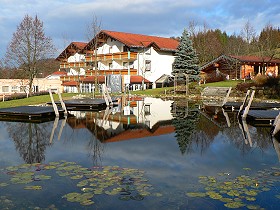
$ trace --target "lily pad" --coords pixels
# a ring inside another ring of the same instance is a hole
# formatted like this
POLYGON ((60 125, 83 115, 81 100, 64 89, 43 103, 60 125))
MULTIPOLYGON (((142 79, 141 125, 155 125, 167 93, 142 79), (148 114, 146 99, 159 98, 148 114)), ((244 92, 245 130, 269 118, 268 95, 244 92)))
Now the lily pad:
POLYGON ((25 186, 24 189, 27 190, 42 190, 42 186, 34 185, 36 186, 25 186))

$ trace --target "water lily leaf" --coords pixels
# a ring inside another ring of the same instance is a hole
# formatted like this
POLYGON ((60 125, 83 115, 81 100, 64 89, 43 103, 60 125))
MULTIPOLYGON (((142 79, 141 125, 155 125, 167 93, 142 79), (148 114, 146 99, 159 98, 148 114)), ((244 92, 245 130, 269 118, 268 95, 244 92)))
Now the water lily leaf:
POLYGON ((76 176, 71 176, 70 179, 79 179, 83 178, 83 175, 74 175, 76 176))
POLYGON ((243 168, 243 170, 247 170, 248 171, 252 169, 250 168, 243 168))
POLYGON ((247 205, 246 207, 251 210, 255 210, 260 209, 262 208, 258 205, 247 205))
POLYGON ((223 205, 228 208, 237 208, 235 209, 240 208, 244 206, 245 206, 245 204, 241 202, 230 202, 223 205))
POLYGON ((189 197, 206 197, 206 193, 198 192, 189 192, 185 194, 189 197))
POLYGON ((256 196, 257 195, 257 191, 253 190, 249 190, 244 193, 250 196, 256 196))
POLYGON ((266 187, 262 188, 262 191, 270 191, 270 188, 266 187))
POLYGON ((92 188, 82 188, 81 191, 84 192, 93 192, 95 190, 92 188))
POLYGON ((279 199, 280 199, 280 194, 274 196, 279 199))
POLYGON ((57 167, 53 165, 45 165, 44 168, 45 170, 49 170, 54 169, 57 167))
POLYGON ((34 185, 36 186, 25 186, 24 189, 27 190, 41 190, 42 188, 42 186, 34 185))
POLYGON ((127 201, 131 200, 130 196, 128 195, 123 195, 125 196, 121 196, 120 195, 119 200, 125 201, 127 201))
POLYGON ((88 206, 93 204, 95 203, 91 200, 84 200, 81 202, 79 203, 84 206, 88 206))
POLYGON ((51 176, 47 175, 40 174, 42 175, 37 175, 38 178, 42 180, 47 180, 51 179, 51 176))
POLYGON ((249 201, 255 201, 257 199, 254 197, 246 197, 246 200, 249 201))
POLYGON ((0 183, 0 187, 5 187, 9 185, 8 183, 0 183))

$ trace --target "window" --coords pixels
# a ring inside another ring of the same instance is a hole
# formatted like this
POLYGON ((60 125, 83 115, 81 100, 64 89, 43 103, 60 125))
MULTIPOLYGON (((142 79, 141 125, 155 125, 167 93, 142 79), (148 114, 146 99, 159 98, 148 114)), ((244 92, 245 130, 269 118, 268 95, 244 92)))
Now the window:
POLYGON ((35 92, 39 92, 39 87, 35 85, 33 87, 33 91, 35 92))
POLYGON ((129 47, 125 46, 123 46, 123 52, 128 52, 129 51, 129 47))
MULTIPOLYGON (((123 62, 123 65, 124 69, 128 69, 128 62, 123 62)), ((130 68, 134 68, 133 63, 134 62, 129 62, 129 66, 130 68)))
POLYGON ((16 86, 12 86, 11 88, 11 92, 18 92, 18 87, 16 86))
POLYGON ((151 55, 151 48, 148 48, 145 53, 145 54, 150 55, 151 55))
POLYGON ((6 93, 4 92, 9 92, 9 86, 2 86, 2 92, 3 92, 6 93))
POLYGON ((147 71, 151 71, 151 60, 146 60, 145 63, 145 70, 147 71))
POLYGON ((113 69, 113 64, 111 63, 109 63, 109 69, 113 69))
POLYGON ((26 86, 20 86, 20 92, 26 92, 27 88, 26 86))

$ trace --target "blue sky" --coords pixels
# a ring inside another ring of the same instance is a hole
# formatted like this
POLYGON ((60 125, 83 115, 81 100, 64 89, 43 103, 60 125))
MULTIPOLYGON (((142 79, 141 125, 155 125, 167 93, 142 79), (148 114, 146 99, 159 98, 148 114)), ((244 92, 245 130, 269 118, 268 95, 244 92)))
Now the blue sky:
POLYGON ((40 0, 0 0, 0 58, 4 57, 5 52, 14 32, 26 14, 33 16, 38 15, 39 19, 44 21, 45 33, 52 38, 55 45, 58 50, 56 56, 72 41, 88 41, 86 37, 86 28, 91 22, 94 15, 101 21, 102 29, 168 37, 173 36, 180 36, 184 28, 188 28, 189 22, 194 20, 201 28, 205 23, 208 28, 214 29, 218 28, 230 34, 235 33, 239 33, 248 20, 258 33, 268 22, 275 26, 280 26, 280 5, 279 0, 178 0, 174 1, 170 0, 50 0, 46 1, 40 0))

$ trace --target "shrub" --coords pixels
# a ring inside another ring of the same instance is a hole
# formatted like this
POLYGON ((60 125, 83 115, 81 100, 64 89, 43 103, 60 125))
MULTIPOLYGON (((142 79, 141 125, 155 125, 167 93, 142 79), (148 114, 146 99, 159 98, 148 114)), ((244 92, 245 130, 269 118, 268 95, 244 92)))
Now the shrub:
POLYGON ((259 74, 258 73, 254 79, 255 84, 258 86, 264 86, 266 83, 268 78, 267 77, 267 76, 259 74))
POLYGON ((249 89, 254 86, 256 86, 255 82, 241 82, 243 83, 238 83, 236 86, 236 90, 238 91, 245 92, 249 89))
POLYGON ((271 87, 278 88, 276 87, 280 88, 280 77, 268 77, 266 83, 264 85, 268 87, 271 87))

